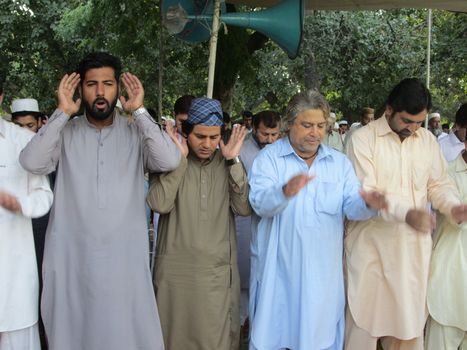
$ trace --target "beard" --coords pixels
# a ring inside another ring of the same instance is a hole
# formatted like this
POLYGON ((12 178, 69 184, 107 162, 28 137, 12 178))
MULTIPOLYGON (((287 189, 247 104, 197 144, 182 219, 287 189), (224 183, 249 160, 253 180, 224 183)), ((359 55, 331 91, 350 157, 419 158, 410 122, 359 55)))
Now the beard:
POLYGON ((102 97, 98 97, 93 101, 92 106, 90 105, 88 101, 85 100, 84 102, 86 114, 96 120, 100 120, 100 121, 104 120, 108 118, 112 115, 114 110, 117 103, 117 97, 110 103, 106 99, 102 97), (97 108, 97 103, 100 103, 98 102, 103 102, 106 104, 106 108, 102 109, 97 108))

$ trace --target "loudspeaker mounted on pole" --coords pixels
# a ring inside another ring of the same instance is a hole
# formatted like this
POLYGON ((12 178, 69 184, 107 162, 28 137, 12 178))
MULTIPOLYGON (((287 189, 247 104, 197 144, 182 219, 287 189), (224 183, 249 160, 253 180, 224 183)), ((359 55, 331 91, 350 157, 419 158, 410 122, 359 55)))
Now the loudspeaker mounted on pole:
MULTIPOLYGON (((304 7, 303 0, 285 0, 274 6, 261 11, 225 13, 225 6, 221 6, 220 22, 230 25, 253 29, 262 33, 273 40, 277 44, 286 52, 291 59, 295 58, 298 54, 302 35, 304 7)), ((206 41, 210 38, 214 11, 214 7, 213 0, 164 0, 162 4, 162 12, 165 25, 170 33, 183 40, 194 43, 206 41)))
POLYGON ((285 0, 279 4, 261 11, 257 11, 241 13, 224 13, 225 5, 223 0, 186 0, 162 0, 162 16, 164 24, 170 33, 183 40, 194 43, 202 42, 210 39, 209 71, 208 80, 207 97, 212 98, 218 31, 220 22, 231 25, 254 29, 269 37, 281 47, 288 55, 292 59, 298 55, 303 27, 303 21, 304 7, 303 0, 285 0))

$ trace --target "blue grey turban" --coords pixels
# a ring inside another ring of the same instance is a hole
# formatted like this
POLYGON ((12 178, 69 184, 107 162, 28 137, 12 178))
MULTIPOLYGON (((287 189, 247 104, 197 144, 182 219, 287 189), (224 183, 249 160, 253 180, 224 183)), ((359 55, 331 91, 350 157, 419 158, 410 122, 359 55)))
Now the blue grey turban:
POLYGON ((192 101, 188 114, 188 122, 193 125, 219 126, 223 126, 223 115, 221 105, 218 100, 202 97, 204 98, 197 98, 192 101))

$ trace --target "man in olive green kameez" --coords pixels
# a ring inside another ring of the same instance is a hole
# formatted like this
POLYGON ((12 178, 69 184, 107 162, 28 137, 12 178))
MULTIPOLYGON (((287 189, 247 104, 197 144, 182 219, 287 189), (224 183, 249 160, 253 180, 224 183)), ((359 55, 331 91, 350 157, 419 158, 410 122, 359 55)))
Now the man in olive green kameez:
POLYGON ((188 119, 182 123, 182 130, 185 137, 181 142, 173 138, 185 156, 176 170, 165 174, 151 175, 151 185, 148 197, 148 204, 161 215, 158 228, 154 282, 166 350, 233 350, 238 348, 239 336, 239 296, 240 292, 234 214, 248 216, 251 211, 248 201, 248 186, 246 174, 238 157, 246 132, 244 127, 235 127, 226 146, 221 140, 222 110, 218 101, 205 98, 194 99, 189 112, 188 119))

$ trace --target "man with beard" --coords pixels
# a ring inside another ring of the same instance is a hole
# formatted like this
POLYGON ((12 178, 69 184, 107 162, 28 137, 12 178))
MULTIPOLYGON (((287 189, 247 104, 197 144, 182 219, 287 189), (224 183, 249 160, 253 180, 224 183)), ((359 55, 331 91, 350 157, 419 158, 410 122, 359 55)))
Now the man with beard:
MULTIPOLYGON (((262 148, 276 141, 280 136, 280 114, 274 111, 267 110, 260 112, 253 116, 253 130, 250 137, 245 140, 240 151, 240 158, 248 175, 255 158, 262 148)), ((236 222, 237 234, 238 258, 241 286, 240 319, 242 327, 248 316, 249 300, 248 302, 250 273, 250 239, 252 243, 251 249, 255 253, 255 239, 251 240, 252 232, 256 231, 252 226, 252 220, 255 224, 258 218, 249 216, 245 217, 236 216, 236 222)), ((251 261, 255 258, 256 254, 251 254, 251 261)))
POLYGON ((434 136, 438 138, 438 140, 448 135, 444 133, 441 127, 441 117, 440 113, 436 112, 428 114, 428 130, 433 133, 434 136))
POLYGON ((432 218, 427 206, 429 202, 452 222, 459 223, 467 220, 467 205, 461 204, 455 185, 447 173, 447 166, 436 140, 430 132, 421 126, 431 105, 431 95, 427 88, 416 79, 405 79, 395 86, 386 101, 385 116, 356 131, 353 135, 348 154, 353 163, 364 190, 377 190, 386 192, 388 209, 381 212, 379 216, 366 221, 351 221, 348 226, 345 242, 348 302, 346 321, 345 350, 376 349, 379 338, 384 349, 423 350, 423 331, 427 317, 426 299, 429 265, 432 248, 432 218))
POLYGON ((77 72, 64 75, 58 87, 58 108, 21 153, 20 161, 24 168, 36 174, 49 174, 58 166, 55 187, 55 198, 47 231, 43 267, 42 314, 50 350, 145 349, 163 349, 161 329, 149 269, 149 251, 144 202, 144 171, 162 172, 175 169, 179 164, 180 156, 176 146, 151 118, 144 106, 144 89, 137 77, 125 72, 121 78, 129 98, 120 97, 123 108, 134 116, 134 123, 121 115, 116 107, 118 97, 121 66, 120 59, 106 53, 90 53, 80 63, 77 72), (81 99, 74 101, 73 96, 78 86, 85 110, 85 115, 69 120, 80 108, 81 99))

